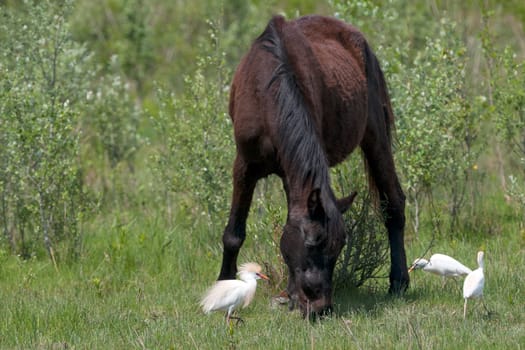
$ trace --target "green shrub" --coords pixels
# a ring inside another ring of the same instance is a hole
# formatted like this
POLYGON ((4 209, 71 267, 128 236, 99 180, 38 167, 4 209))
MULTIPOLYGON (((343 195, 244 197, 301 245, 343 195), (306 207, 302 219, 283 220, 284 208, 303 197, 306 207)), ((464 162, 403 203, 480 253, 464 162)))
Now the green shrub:
POLYGON ((0 194, 3 237, 13 251, 25 257, 38 253, 44 246, 55 264, 58 253, 65 257, 78 255, 81 247, 81 217, 90 204, 85 197, 82 184, 82 173, 79 162, 80 129, 79 118, 82 103, 80 97, 85 86, 85 77, 90 75, 86 69, 89 57, 84 49, 71 40, 66 17, 70 8, 69 2, 61 5, 46 1, 38 2, 27 1, 19 8, 0 8, 2 20, 0 26, 2 32, 0 64, 0 114, 2 118, 0 124, 0 157, 2 164, 0 171, 0 194))
MULTIPOLYGON (((525 212, 525 157, 525 63, 518 60, 514 51, 508 46, 502 49, 495 45, 495 39, 489 30, 487 24, 481 35, 482 46, 487 62, 487 83, 486 102, 487 108, 486 112, 492 119, 496 127, 498 138, 494 141, 499 142, 509 151, 511 174, 508 178, 509 183, 505 193, 520 205, 523 213, 525 212)), ((485 22, 490 21, 490 14, 486 14, 485 22)), ((525 213, 523 216, 525 226, 525 213)))
POLYGON ((335 272, 335 280, 338 285, 349 287, 359 287, 371 278, 379 277, 382 268, 387 261, 389 249, 386 229, 383 223, 382 214, 376 204, 377 200, 369 191, 368 176, 365 171, 362 156, 359 152, 355 152, 343 163, 332 169, 331 176, 333 189, 342 196, 347 195, 352 191, 356 191, 357 195, 351 207, 343 216, 345 224, 346 244, 341 253, 335 272))
POLYGON ((161 183, 170 193, 175 195, 177 208, 186 212, 195 218, 202 217, 206 220, 224 218, 231 192, 231 169, 235 147, 233 142, 231 121, 227 109, 231 71, 226 65, 224 53, 220 44, 217 24, 210 22, 210 43, 201 49, 205 50, 197 59, 197 67, 194 73, 185 77, 185 92, 179 97, 161 87, 157 88, 158 112, 152 118, 159 136, 162 142, 154 159, 161 183), (204 72, 214 72, 208 78, 204 72))
POLYGON ((122 206, 127 206, 136 201, 137 193, 128 190, 128 187, 135 187, 136 156, 147 140, 141 133, 142 118, 144 114, 141 107, 135 98, 130 85, 119 75, 117 67, 119 58, 115 55, 112 59, 113 71, 104 73, 97 71, 97 75, 90 81, 83 97, 83 106, 81 121, 81 128, 83 132, 81 157, 86 174, 86 185, 92 191, 98 193, 102 204, 105 208, 109 208, 117 210, 122 206))
POLYGON ((455 24, 442 20, 440 24, 442 29, 436 37, 429 39, 423 50, 419 52, 411 66, 402 74, 392 75, 392 84, 396 86, 395 95, 398 135, 399 141, 397 151, 397 156, 399 167, 404 176, 404 186, 407 192, 410 204, 414 211, 414 230, 418 231, 419 212, 425 194, 431 196, 441 190, 448 206, 452 231, 465 202, 467 181, 478 157, 477 142, 481 121, 476 112, 475 100, 469 100, 466 82, 466 48, 455 34, 455 24))
POLYGON ((432 204, 434 196, 447 207, 447 220, 450 231, 457 229, 459 220, 466 206, 476 206, 473 189, 479 180, 473 170, 476 166, 483 145, 479 136, 483 119, 479 117, 483 101, 475 97, 478 91, 472 91, 467 69, 468 49, 461 36, 461 27, 448 16, 441 17, 430 12, 429 8, 419 4, 402 1, 387 2, 383 1, 332 1, 339 16, 348 21, 353 22, 364 31, 378 55, 386 76, 396 117, 396 139, 395 152, 396 164, 401 176, 403 187, 407 195, 407 214, 413 230, 417 234, 422 223, 438 213, 421 217, 423 212, 434 212, 432 204))

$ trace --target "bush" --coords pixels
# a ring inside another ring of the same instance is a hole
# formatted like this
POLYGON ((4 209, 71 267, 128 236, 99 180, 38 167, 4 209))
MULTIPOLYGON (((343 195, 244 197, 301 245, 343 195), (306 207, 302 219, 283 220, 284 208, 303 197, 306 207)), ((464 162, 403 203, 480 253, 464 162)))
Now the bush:
POLYGON ((81 168, 79 164, 80 133, 79 120, 81 105, 80 97, 85 86, 85 76, 90 76, 87 68, 89 57, 83 47, 76 44, 70 39, 67 18, 70 8, 70 2, 60 5, 48 1, 38 2, 26 1, 20 8, 0 8, 2 37, 0 63, 0 112, 2 119, 0 126, 0 157, 2 164, 0 171, 0 215, 2 219, 3 236, 12 251, 25 257, 37 254, 44 246, 55 265, 58 253, 65 256, 77 256, 81 248, 81 218, 90 204, 83 191, 81 168))
POLYGON ((417 234, 419 227, 419 216, 425 195, 432 196, 438 191, 442 191, 449 209, 450 223, 452 231, 465 204, 467 182, 471 176, 472 169, 478 158, 477 139, 480 130, 481 120, 477 114, 476 100, 469 100, 466 78, 466 49, 459 39, 452 34, 456 32, 455 24, 442 19, 440 25, 442 29, 433 39, 428 39, 424 49, 419 52, 410 66, 406 68, 404 74, 394 74, 391 81, 395 87, 395 101, 399 142, 397 150, 398 163, 404 179, 404 184, 413 213, 414 230, 417 234))
POLYGON ((140 133, 140 128, 143 115, 142 108, 135 99, 129 84, 118 74, 118 56, 113 56, 112 61, 113 71, 98 75, 100 70, 87 87, 83 100, 84 107, 82 112, 81 127, 83 132, 82 149, 82 156, 83 165, 86 170, 86 184, 91 190, 100 194, 101 204, 113 209, 117 209, 133 200, 136 194, 129 191, 127 187, 134 187, 136 155, 147 141, 140 133))
POLYGON ((344 195, 352 191, 357 191, 357 196, 349 210, 343 216, 345 224, 346 244, 340 256, 336 267, 335 278, 336 283, 345 286, 358 287, 364 284, 368 279, 378 277, 389 256, 388 235, 383 223, 383 215, 377 205, 377 199, 369 191, 368 179, 364 167, 362 157, 356 152, 347 160, 332 170, 332 185, 335 191, 344 195))
POLYGON ((371 45, 375 47, 387 79, 396 118, 396 135, 395 156, 403 187, 407 195, 407 216, 415 234, 419 231, 423 220, 438 214, 433 212, 421 219, 422 213, 436 211, 432 204, 434 196, 448 208, 448 219, 450 232, 458 229, 459 218, 467 205, 476 206, 475 189, 479 180, 474 171, 483 146, 481 134, 483 100, 477 97, 479 91, 472 88, 471 79, 468 75, 469 51, 460 34, 462 28, 448 16, 431 13, 429 8, 418 4, 405 2, 365 1, 350 2, 333 0, 334 6, 339 16, 350 22, 354 21, 367 35, 371 45))
MULTIPOLYGON (((521 207, 523 214, 525 211, 525 155, 525 63, 518 61, 515 52, 508 46, 501 49, 494 44, 496 40, 489 29, 488 24, 491 18, 491 13, 486 13, 484 18, 485 28, 481 35, 482 48, 487 62, 487 88, 485 102, 487 106, 486 113, 493 120, 496 127, 498 138, 495 142, 500 142, 511 155, 511 165, 513 174, 508 177, 509 185, 505 188, 507 196, 517 202, 521 207)), ((525 225, 525 213, 523 217, 525 225)))
MULTIPOLYGON (((219 39, 218 24, 210 22, 210 46, 202 47, 204 51, 197 59, 197 67, 194 73, 185 77, 185 92, 180 96, 170 93, 160 86, 157 90, 158 111, 152 118, 159 136, 163 141, 154 159, 156 170, 162 180, 162 184, 171 194, 175 194, 177 201, 177 208, 186 212, 194 218, 200 217, 211 223, 220 218, 221 223, 229 203, 229 193, 231 193, 231 169, 235 147, 233 140, 231 121, 227 111, 227 107, 231 70, 227 68, 219 39), (206 78, 205 72, 213 72, 212 78, 206 78)), ((172 209, 169 204, 168 212, 172 209)))

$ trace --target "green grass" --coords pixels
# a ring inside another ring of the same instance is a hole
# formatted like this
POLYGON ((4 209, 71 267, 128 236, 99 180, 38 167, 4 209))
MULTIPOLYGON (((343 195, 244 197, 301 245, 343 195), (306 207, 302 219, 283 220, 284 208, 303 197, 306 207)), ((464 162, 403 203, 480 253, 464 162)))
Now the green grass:
MULTIPOLYGON (((461 281, 450 280, 442 289, 441 278, 418 271, 413 274, 411 288, 402 299, 386 296, 387 281, 379 278, 356 290, 344 290, 340 288, 335 291, 336 315, 321 322, 310 323, 302 319, 297 312, 289 312, 286 307, 272 307, 271 299, 283 284, 260 282, 255 300, 249 307, 240 311, 245 323, 231 328, 226 327, 222 312, 205 316, 198 307, 199 298, 217 276, 221 257, 220 232, 211 232, 207 225, 196 223, 192 226, 167 229, 156 219, 122 219, 99 223, 85 242, 85 253, 79 262, 71 265, 60 264, 58 272, 47 259, 22 260, 5 254, 0 257, 0 348, 5 349, 171 349, 215 349, 220 348, 265 349, 519 349, 525 346, 524 239, 511 221, 499 235, 480 234, 457 238, 438 237, 431 251, 451 254, 470 267, 475 267, 476 251, 481 248, 486 251, 486 275, 485 302, 491 312, 488 316, 478 303, 470 303, 467 320, 463 321, 462 310, 461 281)), ((250 234, 241 253, 240 261, 254 260, 262 263, 268 262, 278 271, 282 271, 275 248, 265 242, 264 236, 256 239, 250 234)), ((425 250, 431 238, 421 234, 419 238, 407 237, 409 261, 425 250)))

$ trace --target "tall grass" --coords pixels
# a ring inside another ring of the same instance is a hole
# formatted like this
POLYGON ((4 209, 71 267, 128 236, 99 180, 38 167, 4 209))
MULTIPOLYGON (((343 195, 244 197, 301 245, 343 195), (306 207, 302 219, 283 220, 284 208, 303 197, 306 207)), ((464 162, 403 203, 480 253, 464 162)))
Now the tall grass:
MULTIPOLYGON (((388 279, 376 279, 355 290, 336 289, 335 294, 335 315, 320 322, 308 322, 284 306, 273 306, 272 299, 282 286, 260 282, 254 303, 240 312, 246 323, 231 327, 225 326, 223 313, 204 315, 197 305, 204 290, 216 279, 221 256, 219 232, 211 232, 205 223, 190 228, 168 227, 160 220, 135 213, 129 215, 101 222, 100 228, 86 239, 84 258, 70 266, 61 266, 57 272, 51 262, 5 255, 1 256, 0 291, 0 348, 104 349, 111 348, 184 349, 249 348, 274 349, 297 348, 324 349, 437 349, 452 348, 475 349, 520 349, 525 343, 524 290, 525 241, 512 217, 500 221, 500 233, 461 237, 436 237, 431 252, 448 253, 474 269, 476 252, 480 249, 486 251, 486 274, 485 301, 491 313, 487 315, 479 303, 469 303, 467 320, 462 317, 462 280, 449 280, 443 289, 439 277, 418 271, 412 275, 412 286, 403 298, 392 298, 386 294, 388 279)), ((240 261, 253 260, 264 263, 264 258, 275 254, 275 248, 258 242, 250 231, 240 261)), ((417 238, 409 235, 407 246, 409 259, 418 257, 431 240, 432 232, 425 232, 417 238)), ((267 269, 274 274, 282 268, 275 256, 267 269)), ((506 205, 494 202, 495 208, 506 205)))

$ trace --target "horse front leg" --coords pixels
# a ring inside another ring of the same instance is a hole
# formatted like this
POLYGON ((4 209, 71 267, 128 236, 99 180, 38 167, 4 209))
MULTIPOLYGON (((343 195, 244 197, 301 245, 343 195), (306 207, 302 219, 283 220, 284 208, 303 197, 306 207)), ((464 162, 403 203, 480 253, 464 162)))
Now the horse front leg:
POLYGON ((258 179, 249 168, 249 165, 238 155, 234 163, 233 172, 233 189, 232 200, 229 219, 223 234, 223 257, 221 269, 218 280, 230 279, 234 279, 237 271, 237 259, 239 251, 245 239, 246 233, 246 223, 256 183, 258 179))

